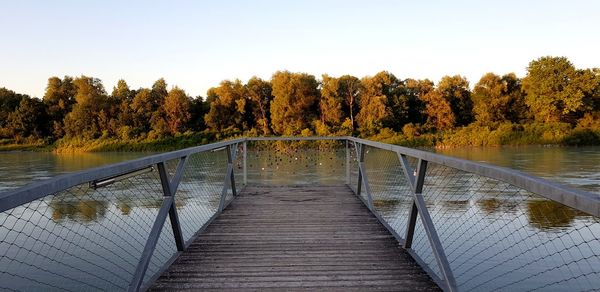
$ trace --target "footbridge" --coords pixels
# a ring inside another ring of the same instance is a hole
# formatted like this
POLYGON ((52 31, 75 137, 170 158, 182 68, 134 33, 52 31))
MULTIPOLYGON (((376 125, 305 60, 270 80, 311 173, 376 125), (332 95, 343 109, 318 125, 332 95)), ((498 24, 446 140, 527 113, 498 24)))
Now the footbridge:
POLYGON ((553 290, 584 291, 600 289, 600 195, 570 188, 511 169, 449 157, 429 152, 350 137, 263 137, 235 139, 156 155, 59 176, 0 194, 0 290, 16 291, 147 290, 243 290, 412 291, 417 290, 434 291, 553 290))

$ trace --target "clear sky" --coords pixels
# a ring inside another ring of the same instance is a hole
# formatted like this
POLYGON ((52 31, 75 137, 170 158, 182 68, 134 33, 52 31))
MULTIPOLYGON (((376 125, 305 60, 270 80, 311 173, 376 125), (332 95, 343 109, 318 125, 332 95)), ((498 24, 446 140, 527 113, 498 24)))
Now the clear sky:
POLYGON ((149 87, 157 78, 164 77, 170 85, 178 85, 194 96, 205 95, 207 88, 218 85, 221 80, 238 78, 244 81, 254 75, 267 79, 277 70, 301 71, 319 76, 324 73, 335 76, 349 73, 359 77, 387 70, 401 78, 429 78, 436 81, 445 74, 462 74, 473 84, 486 72, 523 74, 529 61, 544 55, 566 56, 579 68, 600 67, 600 0, 543 1, 515 0, 491 1, 385 1, 381 0, 343 1, 259 1, 83 1, 79 0, 67 1, 0 0, 0 86, 41 98, 49 76, 85 75, 101 78, 109 94, 119 78, 125 79, 132 88, 149 87))

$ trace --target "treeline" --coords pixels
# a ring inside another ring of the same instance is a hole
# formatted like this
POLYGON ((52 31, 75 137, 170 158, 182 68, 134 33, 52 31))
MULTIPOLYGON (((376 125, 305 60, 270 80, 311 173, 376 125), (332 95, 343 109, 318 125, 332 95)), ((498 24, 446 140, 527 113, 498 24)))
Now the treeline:
POLYGON ((527 74, 522 80, 511 73, 501 76, 491 73, 485 74, 471 89, 467 80, 459 75, 443 77, 437 84, 429 80, 401 79, 386 71, 362 78, 346 75, 339 77, 324 75, 319 79, 310 74, 281 71, 275 73, 269 81, 254 77, 244 84, 239 80, 226 80, 208 90, 206 97, 191 97, 183 90, 175 86, 169 89, 164 79, 159 79, 149 88, 132 89, 121 79, 109 95, 99 79, 84 76, 78 77, 50 78, 42 100, 0 88, 0 138, 22 143, 43 140, 44 145, 59 140, 76 139, 82 141, 113 139, 142 141, 201 134, 214 140, 237 135, 351 135, 389 140, 396 143, 438 145, 482 145, 511 144, 511 140, 522 139, 522 143, 557 142, 575 139, 576 144, 593 144, 600 141, 600 69, 578 69, 565 57, 543 57, 531 62, 527 68, 527 74), (540 136, 526 140, 522 137, 528 135, 540 136))

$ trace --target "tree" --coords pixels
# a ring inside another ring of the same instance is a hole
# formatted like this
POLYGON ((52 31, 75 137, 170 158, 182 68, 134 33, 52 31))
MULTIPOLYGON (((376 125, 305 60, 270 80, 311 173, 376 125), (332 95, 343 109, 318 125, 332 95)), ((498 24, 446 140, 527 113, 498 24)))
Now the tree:
POLYGON ((349 75, 344 75, 339 78, 338 87, 338 93, 343 97, 344 101, 342 108, 346 116, 350 117, 351 125, 351 131, 354 132, 355 126, 355 116, 359 111, 359 106, 362 89, 361 83, 359 79, 353 76, 349 75))
POLYGON ((158 104, 157 104, 152 100, 151 89, 144 88, 137 91, 130 106, 132 114, 132 121, 135 134, 147 133, 150 129, 150 120, 154 111, 158 108, 158 104))
POLYGON ((418 80, 409 78, 404 81, 406 88, 406 94, 408 97, 409 107, 409 111, 408 118, 410 123, 417 124, 422 124, 426 122, 427 118, 426 105, 423 99, 423 96, 430 92, 433 88, 433 82, 427 79, 422 80, 418 80))
POLYGON ((190 107, 191 101, 189 96, 182 89, 175 87, 170 90, 165 100, 164 109, 166 113, 166 118, 169 129, 171 134, 180 133, 189 120, 190 118, 190 107))
POLYGON ((308 129, 312 121, 318 117, 318 102, 320 94, 318 87, 318 83, 314 76, 304 73, 292 73, 288 71, 278 71, 273 76, 271 82, 273 90, 272 92, 274 97, 270 107, 272 124, 272 128, 275 133, 281 135, 297 135, 304 129, 308 129))
POLYGON ((473 119, 473 104, 471 98, 471 94, 468 81, 464 77, 457 75, 452 76, 444 76, 438 84, 436 90, 449 104, 454 115, 454 126, 464 126, 469 124, 473 119))
MULTIPOLYGON (((456 118, 449 101, 445 99, 440 90, 432 89, 427 91, 422 97, 422 99, 426 105, 427 121, 427 125, 434 128, 438 130, 443 130, 450 129, 454 127, 456 118)), ((430 85, 433 86, 433 83, 430 85)))
POLYGON ((489 125, 506 121, 514 122, 518 122, 524 117, 525 111, 524 98, 521 92, 521 81, 512 73, 508 74, 501 77, 492 73, 486 73, 475 86, 472 94, 473 104, 473 109, 476 121, 484 125, 489 125))
POLYGON ((526 93, 525 102, 531 110, 536 120, 544 122, 568 122, 572 123, 585 112, 593 109, 593 103, 591 97, 596 86, 596 78, 591 70, 577 70, 567 58, 563 57, 554 57, 546 56, 530 62, 527 68, 527 74, 523 81, 523 89, 526 93))
POLYGON ((166 113, 163 107, 166 98, 168 94, 167 85, 166 81, 162 77, 153 84, 150 94, 150 98, 154 109, 151 114, 150 121, 150 125, 152 129, 153 137, 162 137, 168 133, 169 133, 169 129, 166 116, 166 113))
POLYGON ((8 116, 18 107, 20 103, 24 98, 28 98, 28 96, 18 94, 11 90, 4 88, 0 88, 0 128, 3 128, 9 125, 9 121, 8 116))
POLYGON ((328 129, 332 129, 336 130, 341 126, 344 121, 344 113, 342 110, 342 105, 344 102, 344 96, 342 91, 340 79, 331 77, 325 74, 322 77, 322 83, 320 92, 321 98, 319 103, 321 116, 321 122, 328 129))
POLYGON ((236 129, 242 131, 249 130, 253 123, 251 117, 251 111, 250 104, 247 99, 247 92, 245 87, 240 80, 231 81, 223 80, 219 87, 209 89, 208 95, 211 100, 209 112, 205 115, 205 121, 208 127, 218 131, 226 129, 236 129))
POLYGON ((257 126, 261 126, 261 131, 263 135, 268 135, 271 133, 270 124, 270 104, 273 99, 271 83, 263 80, 257 77, 252 77, 246 85, 247 94, 252 104, 254 120, 257 126))
POLYGON ((196 131, 200 131, 206 129, 206 124, 204 118, 208 112, 210 108, 210 104, 201 96, 197 96, 197 97, 191 100, 190 107, 190 118, 188 122, 188 127, 192 130, 196 131))
POLYGON ((102 133, 102 128, 99 122, 100 113, 106 110, 106 93, 100 79, 85 76, 81 76, 73 81, 76 89, 76 93, 75 97, 76 103, 73 107, 72 111, 65 116, 65 132, 67 136, 74 137, 81 137, 88 139, 98 138, 102 133))
POLYGON ((73 77, 65 76, 62 80, 57 77, 52 77, 48 79, 48 84, 43 99, 43 101, 47 108, 49 119, 52 125, 54 138, 59 138, 63 136, 65 132, 64 129, 64 120, 68 113, 71 112, 72 108, 75 103, 75 99, 76 89, 73 83, 73 77))
POLYGON ((409 116, 410 106, 409 98, 406 94, 406 89, 403 82, 387 71, 382 71, 371 77, 364 77, 361 81, 363 91, 361 96, 360 111, 357 117, 360 130, 364 135, 371 135, 376 133, 384 127, 388 127, 396 130, 400 130, 404 124, 409 123, 409 116))
POLYGON ((47 118, 46 109, 42 101, 36 98, 32 98, 26 97, 21 100, 18 107, 10 114, 8 118, 10 129, 14 138, 23 137, 29 137, 42 138, 48 133, 47 124, 47 118))

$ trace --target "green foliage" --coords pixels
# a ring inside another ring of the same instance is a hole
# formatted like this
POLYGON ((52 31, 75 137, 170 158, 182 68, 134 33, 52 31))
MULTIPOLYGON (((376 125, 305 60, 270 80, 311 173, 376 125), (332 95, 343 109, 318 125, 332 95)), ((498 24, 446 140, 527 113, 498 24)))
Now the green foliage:
POLYGON ((56 139, 65 135, 64 120, 68 113, 72 110, 73 106, 76 102, 75 98, 76 92, 76 88, 71 77, 65 76, 62 80, 57 77, 52 77, 48 79, 48 84, 43 99, 53 130, 53 138, 56 139))
POLYGON ((471 98, 471 94, 468 81, 464 77, 457 75, 452 76, 444 76, 438 84, 436 89, 441 95, 449 104, 454 116, 454 126, 465 126, 472 122, 473 118, 473 103, 471 98))
POLYGON ((75 98, 76 102, 73 107, 72 111, 67 114, 64 120, 65 134, 70 137, 80 136, 89 139, 99 138, 102 128, 100 124, 100 119, 102 112, 106 109, 107 99, 105 90, 100 80, 96 78, 82 76, 72 81, 76 89, 76 93, 75 98))
POLYGON ((273 99, 271 83, 256 77, 252 77, 246 84, 247 93, 253 110, 253 118, 256 126, 260 128, 263 135, 269 135, 271 132, 270 104, 273 99))
POLYGON ((513 74, 508 74, 501 77, 492 73, 486 73, 475 86, 473 92, 472 97, 474 105, 473 109, 476 121, 483 125, 492 125, 495 123, 500 123, 505 121, 518 122, 526 117, 526 108, 524 102, 524 98, 522 94, 520 80, 513 74))
POLYGON ((184 130, 184 125, 188 122, 191 116, 190 111, 191 100, 189 96, 181 89, 175 86, 168 94, 164 102, 164 111, 165 111, 168 128, 171 134, 175 134, 179 133, 184 130))
POLYGON ((576 129, 562 139, 561 144, 566 145, 574 146, 595 145, 600 145, 600 131, 595 131, 591 129, 576 129))
MULTIPOLYGON (((0 129, 9 125, 9 116, 19 105, 24 98, 28 98, 28 96, 15 93, 14 91, 4 88, 0 88, 0 129)), ((7 138, 8 136, 11 134, 7 134, 7 138)))
POLYGON ((512 73, 501 76, 489 73, 482 77, 471 92, 467 80, 459 75, 443 77, 437 85, 428 80, 398 79, 391 72, 382 71, 371 77, 358 78, 348 75, 333 77, 324 74, 321 81, 309 74, 284 71, 276 72, 269 81, 254 77, 245 84, 239 80, 221 82, 219 86, 209 90, 205 99, 199 96, 193 99, 177 86, 168 89, 166 81, 161 78, 149 88, 131 89, 124 80, 119 80, 109 96, 99 79, 84 76, 74 79, 68 76, 50 78, 42 101, 0 87, 0 149, 29 149, 49 144, 60 151, 161 150, 241 136, 282 135, 354 135, 406 146, 472 146, 542 144, 586 145, 599 144, 600 122, 600 69, 576 69, 566 58, 544 57, 530 62, 526 79, 522 81, 512 73))
POLYGON ((279 71, 274 74, 271 79, 273 99, 270 110, 271 112, 272 128, 275 134, 284 135, 295 135, 300 134, 302 130, 309 128, 312 121, 317 118, 320 93, 318 89, 318 83, 314 76, 304 73, 292 73, 288 71, 279 71))
POLYGON ((24 137, 33 137, 37 139, 42 139, 48 132, 47 124, 46 123, 48 119, 44 105, 39 99, 23 98, 16 109, 8 115, 8 127, 13 137, 17 138, 24 137))
POLYGON ((226 80, 221 82, 220 86, 215 88, 211 88, 208 95, 211 96, 210 109, 205 117, 205 121, 208 127, 214 130, 219 131, 229 128, 233 128, 239 130, 248 130, 251 123, 247 118, 251 113, 250 103, 248 102, 246 89, 240 80, 230 81, 226 80))
POLYGON ((564 122, 573 123, 585 112, 593 109, 594 105, 594 91, 598 86, 600 80, 592 70, 577 70, 567 58, 563 57, 542 57, 529 63, 527 75, 523 80, 523 88, 526 94, 525 102, 530 108, 536 120, 542 122, 564 122))

